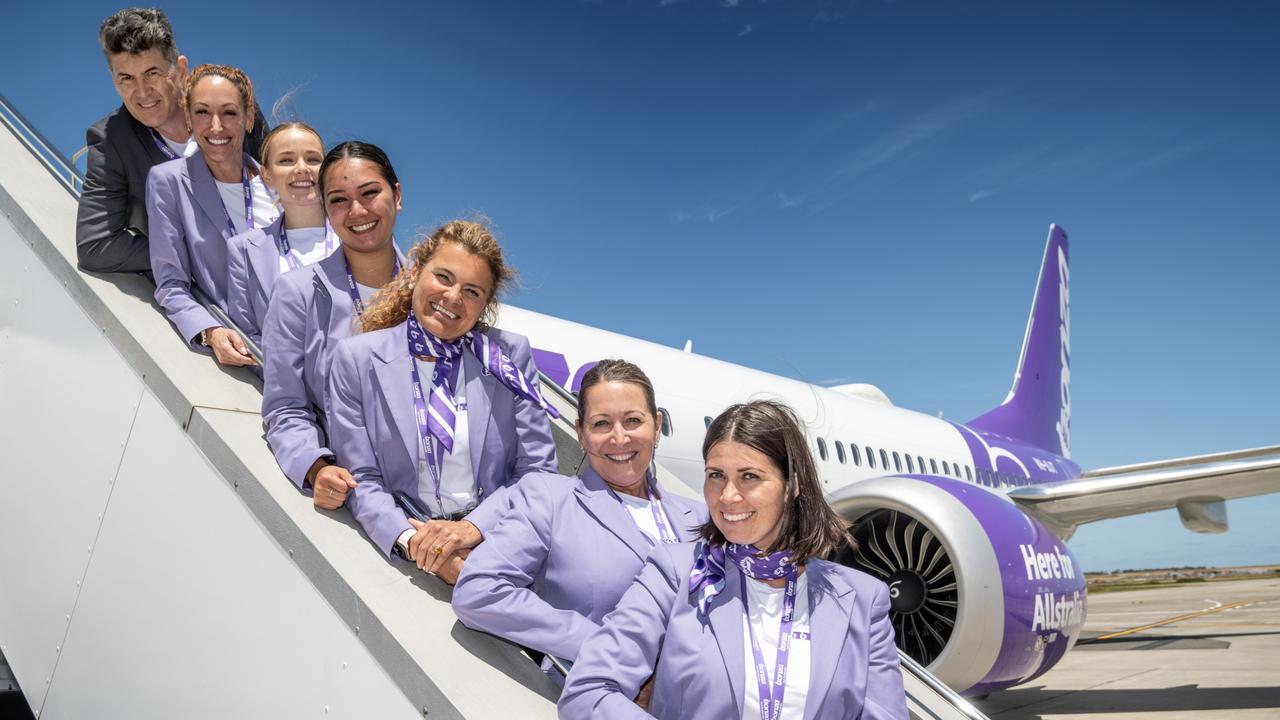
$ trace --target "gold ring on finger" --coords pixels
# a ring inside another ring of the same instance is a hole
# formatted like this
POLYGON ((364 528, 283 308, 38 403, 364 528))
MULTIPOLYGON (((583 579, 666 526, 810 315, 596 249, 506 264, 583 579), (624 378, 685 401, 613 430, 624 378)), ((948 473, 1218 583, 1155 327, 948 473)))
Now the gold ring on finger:
POLYGON ((433 554, 437 555, 441 554, 443 550, 443 546, 439 545, 434 545, 431 549, 433 554))

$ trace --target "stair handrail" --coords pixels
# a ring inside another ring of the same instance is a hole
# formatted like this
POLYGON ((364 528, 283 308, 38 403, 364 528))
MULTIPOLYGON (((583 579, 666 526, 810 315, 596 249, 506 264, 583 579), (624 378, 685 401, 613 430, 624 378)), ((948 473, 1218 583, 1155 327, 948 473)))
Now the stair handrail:
POLYGON ((11 129, 16 137, 28 148, 69 192, 78 197, 80 189, 83 185, 85 178, 63 154, 28 121, 4 95, 0 93, 0 121, 11 129))

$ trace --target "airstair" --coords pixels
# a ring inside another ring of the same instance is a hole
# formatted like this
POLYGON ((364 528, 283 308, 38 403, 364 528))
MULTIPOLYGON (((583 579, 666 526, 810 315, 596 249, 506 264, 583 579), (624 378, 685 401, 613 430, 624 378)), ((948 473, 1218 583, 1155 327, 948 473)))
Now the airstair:
MULTIPOLYGON (((262 437, 260 382, 245 369, 224 369, 185 348, 152 300, 152 286, 143 276, 82 274, 75 266, 74 227, 81 177, 74 167, 0 95, 0 427, 0 678, 14 677, 36 718, 251 717, 554 718, 557 689, 516 645, 462 627, 449 608, 450 588, 433 577, 381 559, 347 511, 320 512, 281 475, 262 437)), ((970 704, 904 656, 903 671, 913 718, 983 718, 970 704)), ((553 426, 562 469, 574 469, 582 458, 572 430, 576 398, 543 376, 544 393, 564 417, 553 426)), ((660 468, 665 487, 687 493, 685 486, 660 468)))

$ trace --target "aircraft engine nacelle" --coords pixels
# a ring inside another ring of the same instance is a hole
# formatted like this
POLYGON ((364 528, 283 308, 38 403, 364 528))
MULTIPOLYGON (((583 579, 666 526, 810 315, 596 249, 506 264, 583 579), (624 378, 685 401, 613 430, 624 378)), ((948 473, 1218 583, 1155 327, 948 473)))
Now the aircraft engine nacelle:
POLYGON ((858 551, 843 551, 837 559, 881 579, 890 586, 891 616, 899 647, 955 689, 973 696, 1023 683, 1050 669, 1075 644, 1085 619, 1086 585, 1082 569, 1064 543, 1004 497, 979 486, 933 476, 895 476, 857 482, 828 497, 836 511, 853 522, 858 551))

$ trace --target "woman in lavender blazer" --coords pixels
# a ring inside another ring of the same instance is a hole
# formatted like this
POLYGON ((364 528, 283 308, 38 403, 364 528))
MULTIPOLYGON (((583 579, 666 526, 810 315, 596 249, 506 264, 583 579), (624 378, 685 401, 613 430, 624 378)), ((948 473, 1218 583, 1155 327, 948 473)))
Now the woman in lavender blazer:
POLYGON ((373 543, 388 557, 394 551, 452 584, 464 558, 503 509, 498 490, 533 472, 554 472, 557 466, 548 414, 556 413, 540 395, 530 345, 525 337, 493 328, 489 323, 497 308, 497 294, 514 273, 505 264, 500 246, 483 224, 455 220, 438 229, 409 252, 409 266, 370 304, 363 316, 363 333, 340 342, 330 369, 328 403, 331 438, 338 462, 349 469, 357 482, 347 504, 373 543), (424 523, 408 516, 405 504, 432 519, 424 523))
POLYGON ((772 401, 732 406, 711 423, 702 449, 707 468, 704 491, 711 517, 698 542, 657 547, 617 606, 583 645, 559 703, 561 718, 859 718, 870 720, 908 717, 885 585, 862 572, 817 559, 848 539, 846 525, 825 502, 804 436, 791 409, 772 401), (651 682, 651 700, 644 709, 631 699, 651 682))
POLYGON ((266 186, 276 193, 282 212, 277 219, 265 227, 251 229, 229 239, 227 281, 227 312, 234 325, 259 346, 275 280, 283 273, 319 262, 338 248, 339 236, 328 228, 321 196, 319 173, 325 157, 323 142, 317 131, 305 123, 294 121, 277 125, 264 138, 261 147, 261 176, 266 186))
POLYGON ((146 204, 148 216, 151 265, 156 285, 155 298, 178 331, 194 348, 209 347, 221 365, 252 365, 256 363, 237 334, 221 325, 190 291, 193 281, 219 308, 227 309, 228 240, 236 234, 271 223, 277 215, 273 196, 260 179, 257 163, 243 151, 245 133, 253 129, 255 103, 251 81, 239 70, 230 66, 200 65, 187 78, 183 100, 189 124, 199 151, 186 158, 177 158, 153 167, 148 176, 146 204))
MULTIPOLYGON (((543 474, 528 475, 509 491, 506 512, 466 561, 452 599, 454 611, 466 625, 566 660, 575 660, 582 643, 628 588, 654 545, 691 540, 707 518, 704 504, 662 491, 650 471, 662 421, 648 377, 636 365, 620 360, 603 360, 584 375, 579 394, 581 399, 577 431, 588 462, 577 478, 543 474)), ((554 678, 563 681, 559 673, 547 668, 554 678)))
MULTIPOLYGON (((263 326, 262 344, 265 360, 262 414, 267 428, 266 438, 282 470, 303 492, 311 492, 316 507, 331 510, 341 506, 356 483, 349 470, 337 463, 326 433, 325 419, 327 383, 332 354, 339 340, 350 336, 359 320, 359 309, 380 288, 391 281, 402 259, 392 237, 401 201, 401 188, 390 160, 378 146, 352 140, 335 146, 323 159, 317 176, 327 215, 342 247, 317 263, 283 274, 275 281, 263 326)), ((270 248, 277 263, 280 254, 270 248)))

